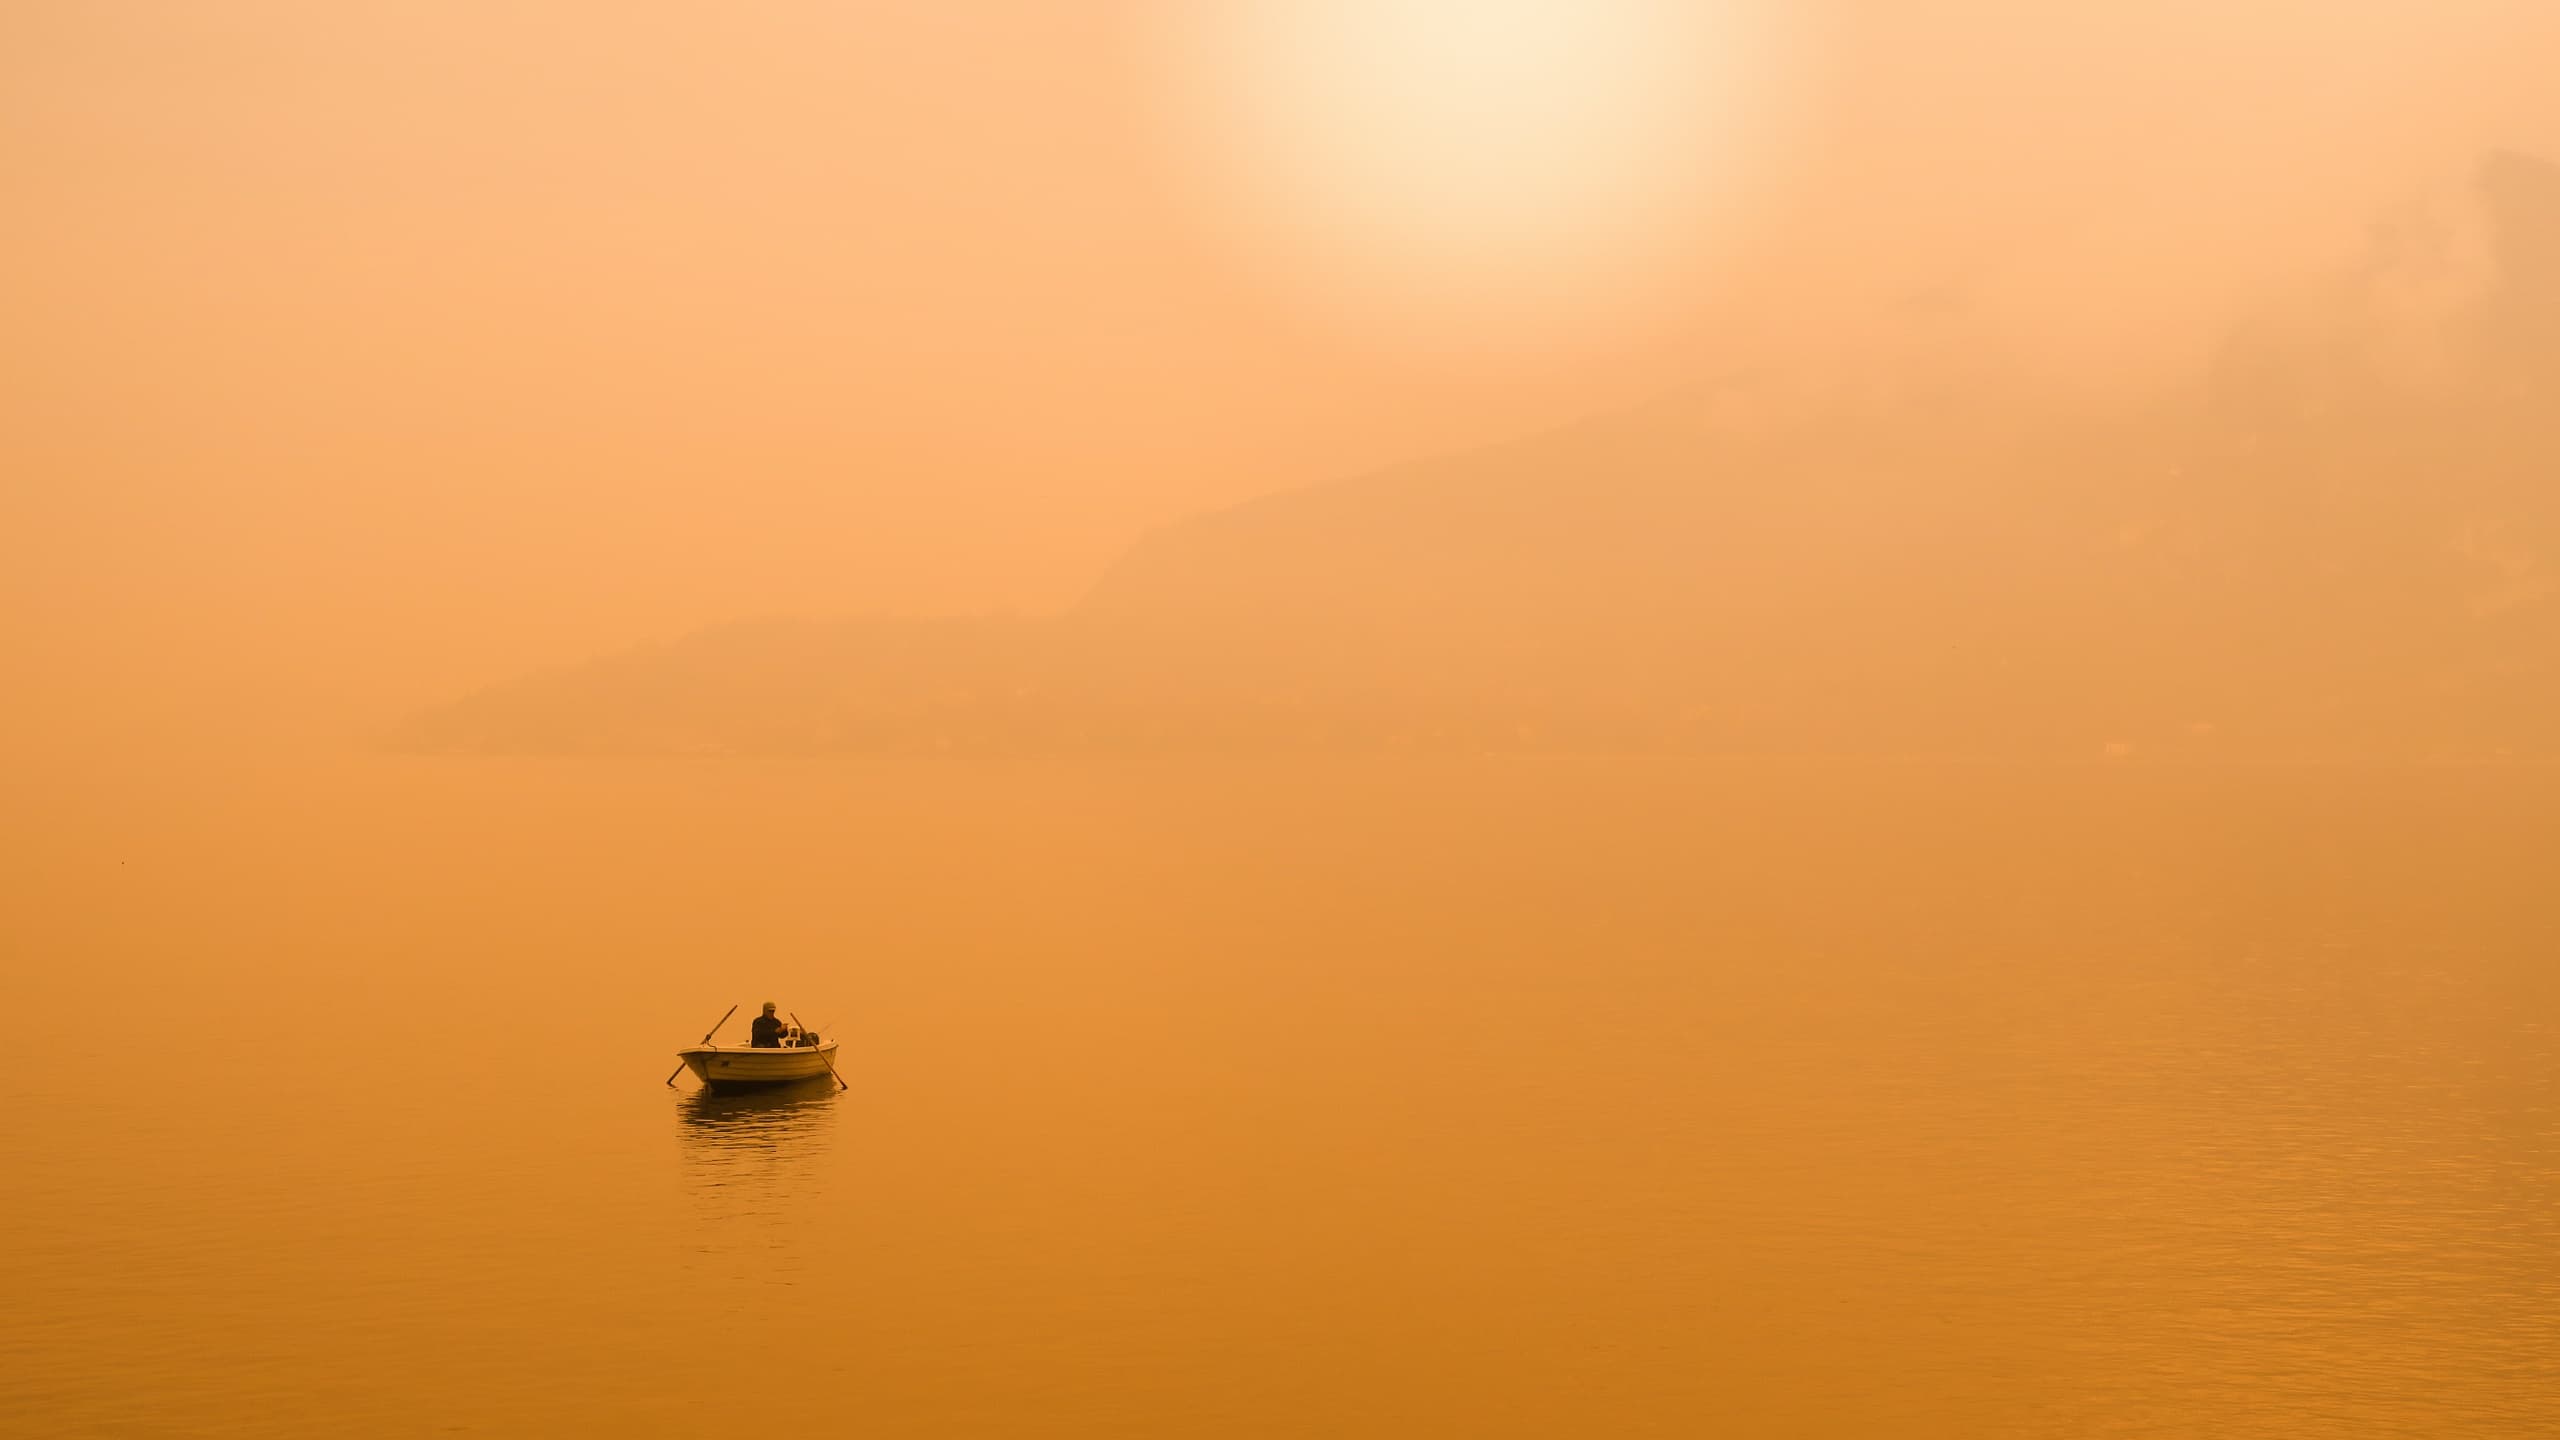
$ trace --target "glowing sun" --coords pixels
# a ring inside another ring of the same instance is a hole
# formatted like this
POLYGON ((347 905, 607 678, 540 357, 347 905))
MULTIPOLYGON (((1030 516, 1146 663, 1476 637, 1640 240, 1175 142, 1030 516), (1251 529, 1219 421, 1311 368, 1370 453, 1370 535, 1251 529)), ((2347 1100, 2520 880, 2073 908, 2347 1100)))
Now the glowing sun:
POLYGON ((1774 47, 1751 0, 1197 0, 1167 12, 1165 27, 1177 136, 1191 178, 1215 220, 1291 286, 1360 306, 1492 312, 1596 306, 1641 293, 1677 267, 1696 263, 1720 204, 1729 202, 1764 142, 1774 47))

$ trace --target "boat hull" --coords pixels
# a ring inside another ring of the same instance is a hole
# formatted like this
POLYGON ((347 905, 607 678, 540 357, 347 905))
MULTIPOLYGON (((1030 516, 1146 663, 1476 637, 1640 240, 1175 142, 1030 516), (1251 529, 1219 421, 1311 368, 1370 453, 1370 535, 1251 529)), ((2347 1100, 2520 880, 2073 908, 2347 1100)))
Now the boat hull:
POLYGON ((718 1046, 697 1046, 678 1051, 679 1058, 705 1085, 718 1090, 741 1089, 801 1082, 829 1074, 837 1042, 828 1040, 809 1048, 761 1048, 718 1046))

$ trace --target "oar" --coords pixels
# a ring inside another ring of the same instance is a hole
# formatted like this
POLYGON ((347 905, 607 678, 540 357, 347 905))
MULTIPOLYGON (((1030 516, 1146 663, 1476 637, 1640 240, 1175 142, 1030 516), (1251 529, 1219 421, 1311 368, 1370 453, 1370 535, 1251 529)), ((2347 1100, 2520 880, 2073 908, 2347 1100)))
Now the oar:
MULTIPOLYGON (((837 1079, 841 1090, 849 1090, 849 1083, 845 1082, 835 1068, 832 1057, 826 1056, 821 1048, 821 1056, 827 1065, 832 1077, 837 1079)), ((794 1025, 801 1025, 795 1012, 790 1015, 794 1025)), ((806 1026, 801 1026, 803 1033, 806 1034, 806 1026)))
MULTIPOLYGON (((705 1035, 701 1043, 708 1046, 713 1036, 738 1007, 734 1003, 705 1035)), ((681 1062, 675 1072, 671 1072, 665 1083, 668 1088, 672 1088, 675 1076, 683 1072, 684 1066, 681 1062)))

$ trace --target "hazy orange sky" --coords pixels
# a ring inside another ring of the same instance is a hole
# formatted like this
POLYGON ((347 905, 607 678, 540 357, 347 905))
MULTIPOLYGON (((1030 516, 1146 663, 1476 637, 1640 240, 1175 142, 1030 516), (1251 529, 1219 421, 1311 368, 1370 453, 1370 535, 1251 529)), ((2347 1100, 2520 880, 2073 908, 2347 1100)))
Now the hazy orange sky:
MULTIPOLYGON (((2560 151, 2560 9, 2543 0, 1826 1, 1806 6, 1589 0, 1698 45, 1695 103, 1610 111, 1572 148, 1533 156, 1545 119, 1468 156, 1463 202, 1396 169, 1536 85, 1558 7, 1521 0, 1396 0, 1410 65, 1335 87, 1325 38, 1266 94, 1196 41, 1204 16, 1270 23, 1276 1, 1126 3, 216 3, 143 7, 37 1, 0 12, 0 316, 0 657, 26 734, 162 732, 253 712, 326 734, 499 675, 745 614, 1057 608, 1139 532, 1191 510, 1613 407, 1771 347, 1814 361, 1856 349, 1898 296, 1951 285, 1975 290, 1982 340, 2107 375, 2180 357, 2242 298, 2348 246, 2374 207, 2459 179, 2482 143, 2560 151), (1491 24, 1527 27, 1452 100, 1442 38, 1491 24), (1535 243, 1492 230, 1555 220, 1556 194, 1583 208, 1535 243), (1479 201, 1492 221, 1432 225, 1479 201)), ((1626 98, 1596 73, 1535 97, 1568 128, 1626 98)))

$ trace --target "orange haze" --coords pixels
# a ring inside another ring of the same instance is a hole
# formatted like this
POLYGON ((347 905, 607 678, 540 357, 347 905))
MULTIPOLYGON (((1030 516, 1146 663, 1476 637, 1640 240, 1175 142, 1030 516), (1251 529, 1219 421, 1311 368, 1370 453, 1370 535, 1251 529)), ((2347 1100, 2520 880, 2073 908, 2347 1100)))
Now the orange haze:
POLYGON ((12 218, 0 241, 0 656, 15 695, 6 724, 31 736, 360 735, 421 704, 512 674, 741 616, 1059 610, 1148 528, 1262 493, 1527 433, 1775 356, 1822 381, 1894 350, 1910 307, 1963 290, 1973 318, 1926 363, 2082 376, 2098 391, 2190 363, 2250 300, 2352 252, 2378 211, 2463 184, 2483 146, 2560 151, 2560 12, 2532 0, 2305 0, 2081 6, 1978 0, 1728 10, 1756 36, 1749 116, 1709 105, 1737 167, 1697 235, 1696 264, 1651 275, 1635 303, 1584 325, 1572 283, 1475 331, 1463 309, 1307 303, 1323 272, 1293 273, 1198 181, 1197 76, 1167 75, 1169 3, 353 5, 262 1, 147 8, 21 3, 0 18, 0 165, 12 218))
POLYGON ((2560 1432, 2560 0, 0 0, 0 1140, 0 1435, 1061 1436, 2527 1437, 2560 1432), (737 1096, 674 1075, 679 1047, 742 1042, 762 1000, 832 1039, 838 1081, 737 1096))

